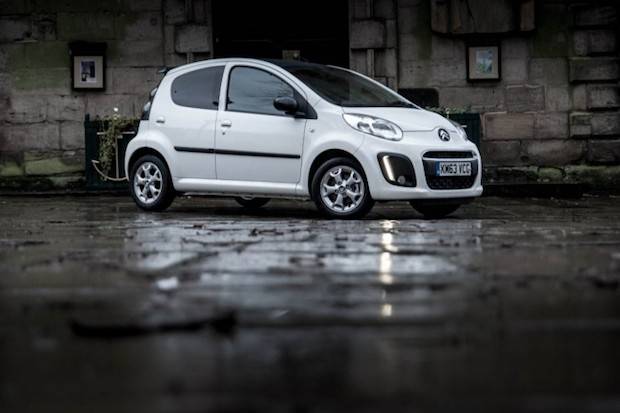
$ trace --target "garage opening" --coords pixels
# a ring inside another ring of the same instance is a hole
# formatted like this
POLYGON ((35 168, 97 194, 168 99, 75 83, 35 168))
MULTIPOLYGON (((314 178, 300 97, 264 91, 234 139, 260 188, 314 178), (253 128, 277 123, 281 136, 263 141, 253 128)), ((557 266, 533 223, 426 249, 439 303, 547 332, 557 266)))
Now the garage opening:
POLYGON ((348 2, 343 0, 315 0, 306 2, 288 1, 264 1, 217 0, 213 1, 214 57, 240 57, 286 59, 293 59, 349 67, 348 13, 348 2))

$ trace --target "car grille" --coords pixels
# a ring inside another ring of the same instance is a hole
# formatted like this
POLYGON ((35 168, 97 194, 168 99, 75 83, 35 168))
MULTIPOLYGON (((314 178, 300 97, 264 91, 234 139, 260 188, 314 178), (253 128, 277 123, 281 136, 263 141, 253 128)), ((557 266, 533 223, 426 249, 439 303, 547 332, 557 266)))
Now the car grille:
POLYGON ((430 151, 425 153, 423 157, 429 159, 470 159, 474 157, 473 153, 469 151, 430 151))
POLYGON ((429 187, 434 190, 445 190, 464 189, 471 188, 474 184, 476 179, 476 175, 468 176, 445 177, 429 176, 427 173, 426 180, 429 187))

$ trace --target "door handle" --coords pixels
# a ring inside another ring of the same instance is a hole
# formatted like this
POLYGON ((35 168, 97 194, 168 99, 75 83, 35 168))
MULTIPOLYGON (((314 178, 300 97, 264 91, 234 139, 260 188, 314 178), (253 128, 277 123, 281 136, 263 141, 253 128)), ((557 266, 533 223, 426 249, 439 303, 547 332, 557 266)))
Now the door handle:
POLYGON ((159 117, 156 119, 156 123, 160 124, 164 124, 165 122, 165 118, 163 117, 159 117))
POLYGON ((221 123, 221 127, 227 128, 232 126, 232 122, 229 120, 223 120, 221 123))

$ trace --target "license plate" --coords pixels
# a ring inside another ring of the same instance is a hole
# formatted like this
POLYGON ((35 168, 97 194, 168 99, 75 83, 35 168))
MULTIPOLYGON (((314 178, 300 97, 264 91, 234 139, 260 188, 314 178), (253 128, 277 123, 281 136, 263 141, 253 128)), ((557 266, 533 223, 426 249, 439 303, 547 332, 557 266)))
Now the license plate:
POLYGON ((470 162, 438 162, 436 165, 436 176, 471 176, 472 173, 471 164, 470 162))

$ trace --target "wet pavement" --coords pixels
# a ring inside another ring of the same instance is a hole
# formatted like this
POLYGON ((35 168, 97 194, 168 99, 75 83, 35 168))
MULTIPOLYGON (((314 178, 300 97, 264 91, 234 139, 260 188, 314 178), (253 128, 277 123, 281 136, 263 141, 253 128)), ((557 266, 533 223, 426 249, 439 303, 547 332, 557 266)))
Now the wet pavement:
POLYGON ((436 221, 423 220, 406 203, 378 204, 366 221, 323 221, 308 202, 274 201, 259 213, 249 214, 228 199, 179 198, 168 212, 159 214, 140 213, 125 197, 0 198, 0 412, 459 412, 620 412, 620 198, 591 197, 580 200, 553 200, 485 198, 463 208, 450 218, 436 221))

